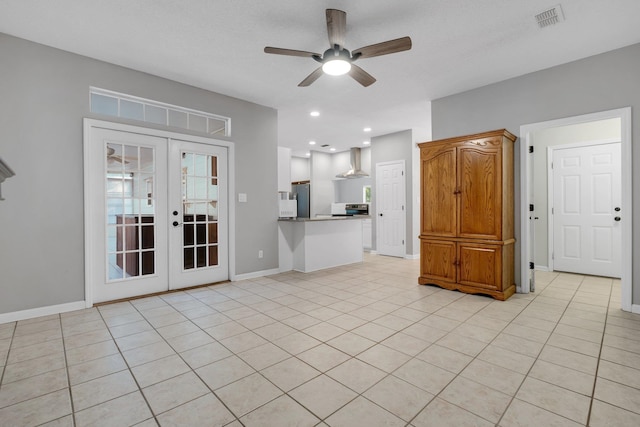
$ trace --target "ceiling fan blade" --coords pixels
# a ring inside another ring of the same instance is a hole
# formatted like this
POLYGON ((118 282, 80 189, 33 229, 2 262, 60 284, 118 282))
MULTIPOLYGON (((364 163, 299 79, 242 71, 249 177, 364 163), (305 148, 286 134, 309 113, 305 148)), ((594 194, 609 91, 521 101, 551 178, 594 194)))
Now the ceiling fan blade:
POLYGON ((314 55, 319 57, 322 55, 312 52, 297 50, 272 47, 265 47, 264 50, 265 53, 283 55, 291 56, 306 57, 313 57, 314 55))
POLYGON ((358 66, 354 64, 351 64, 351 68, 349 72, 349 75, 362 85, 365 87, 367 87, 374 83, 375 83, 376 79, 368 73, 358 66))
POLYGON ((367 58, 389 54, 403 51, 410 50, 412 46, 411 38, 409 36, 400 38, 363 47, 352 52, 352 56, 359 58, 367 58))
POLYGON ((301 82, 297 85, 300 87, 306 87, 310 85, 316 81, 323 73, 322 67, 320 67, 315 70, 309 75, 301 82))
POLYGON ((326 15, 327 27, 329 42, 332 48, 338 45, 340 51, 344 47, 346 30, 346 12, 334 9, 326 9, 326 15))

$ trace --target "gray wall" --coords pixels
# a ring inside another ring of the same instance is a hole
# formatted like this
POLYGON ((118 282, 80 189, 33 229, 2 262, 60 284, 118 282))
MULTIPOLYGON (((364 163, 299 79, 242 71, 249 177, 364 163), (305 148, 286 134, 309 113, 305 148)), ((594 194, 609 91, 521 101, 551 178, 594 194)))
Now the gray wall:
MULTIPOLYGON (((334 178, 334 201, 344 203, 363 203, 363 186, 370 185, 373 187, 373 178, 371 178, 371 147, 361 148, 361 169, 370 175, 369 177, 342 179, 338 178, 334 178)), ((350 160, 350 151, 344 151, 344 152, 333 154, 333 167, 334 175, 345 172, 351 169, 350 160)))
POLYGON ((414 166, 413 157, 414 143, 412 130, 406 130, 390 134, 371 138, 371 176, 374 181, 372 188, 372 198, 373 202, 370 208, 373 221, 373 247, 377 248, 376 217, 375 207, 376 193, 375 176, 377 163, 401 160, 405 160, 405 190, 406 204, 405 208, 406 216, 406 235, 405 239, 406 245, 406 254, 411 255, 417 253, 418 249, 415 244, 415 239, 411 237, 417 233, 417 229, 414 233, 414 222, 412 217, 414 200, 413 195, 413 170, 414 166))
MULTIPOLYGON (((432 101, 432 120, 433 140, 495 129, 505 128, 518 136, 521 125, 632 106, 632 123, 640 123, 640 85, 637 80, 640 75, 640 43, 620 49, 483 87, 470 91, 432 101)), ((516 207, 516 239, 520 240, 519 146, 517 142, 515 155, 516 207)), ((640 265, 640 221, 634 218, 633 233, 633 265, 640 265)), ((633 209, 638 213, 640 208, 640 174, 633 172, 633 209)), ((637 269, 633 274, 633 304, 640 304, 640 282, 637 269)), ((519 282, 520 254, 519 243, 516 243, 516 277, 519 282)), ((632 133, 632 141, 640 141, 640 127, 634 126, 632 133)), ((640 149, 633 147, 633 163, 640 164, 640 149)))
POLYGON ((236 151, 236 191, 248 194, 248 203, 236 204, 236 253, 236 272, 240 274, 278 268, 277 221, 277 114, 275 110, 157 77, 0 34, 0 155, 17 174, 5 182, 2 189, 7 200, 0 203, 0 313, 84 300, 83 167, 82 118, 89 117, 115 121, 115 119, 89 113, 89 87, 94 86, 231 117, 232 137, 236 151), (256 248, 264 249, 264 259, 258 259, 256 248))
POLYGON ((361 178, 355 178, 339 180, 334 181, 334 195, 335 202, 342 203, 363 203, 363 187, 367 185, 371 186, 373 188, 374 183, 372 177, 365 177, 361 178))

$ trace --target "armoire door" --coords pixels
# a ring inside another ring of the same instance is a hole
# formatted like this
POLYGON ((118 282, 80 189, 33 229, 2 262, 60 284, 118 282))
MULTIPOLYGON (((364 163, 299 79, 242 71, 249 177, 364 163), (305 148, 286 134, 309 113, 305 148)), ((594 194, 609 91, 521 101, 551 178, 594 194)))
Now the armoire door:
POLYGON ((458 237, 497 240, 502 238, 501 226, 502 206, 502 199, 501 153, 499 148, 486 147, 458 147, 458 181, 459 203, 458 237))
POLYGON ((501 269, 502 247, 498 245, 488 245, 462 242, 458 244, 457 264, 458 262, 458 282, 461 284, 496 291, 502 290, 501 285, 501 269))
POLYGON ((456 147, 443 149, 439 148, 430 149, 425 147, 422 152, 422 170, 421 201, 422 227, 421 234, 434 236, 451 237, 456 237, 457 210, 456 201, 456 147))
POLYGON ((420 274, 421 278, 433 279, 452 283, 456 282, 456 243, 452 241, 441 240, 421 239, 421 270, 420 274))

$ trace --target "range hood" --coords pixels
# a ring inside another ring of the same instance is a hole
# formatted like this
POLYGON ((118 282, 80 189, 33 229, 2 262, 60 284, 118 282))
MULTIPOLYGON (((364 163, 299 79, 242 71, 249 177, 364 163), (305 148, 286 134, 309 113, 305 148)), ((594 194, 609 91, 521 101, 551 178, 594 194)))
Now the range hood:
POLYGON ((343 173, 336 175, 337 178, 357 178, 368 177, 369 175, 361 169, 361 149, 358 147, 354 147, 350 149, 350 163, 351 169, 343 173))

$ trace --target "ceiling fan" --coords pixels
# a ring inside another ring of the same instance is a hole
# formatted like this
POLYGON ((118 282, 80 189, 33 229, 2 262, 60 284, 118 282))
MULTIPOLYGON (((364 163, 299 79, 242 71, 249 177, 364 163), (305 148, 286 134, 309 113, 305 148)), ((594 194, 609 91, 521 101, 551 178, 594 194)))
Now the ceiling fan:
POLYGON ((322 54, 312 52, 272 47, 264 47, 264 53, 292 56, 309 57, 322 64, 301 82, 297 86, 304 87, 309 86, 314 82, 324 73, 332 75, 339 75, 348 74, 358 82, 365 87, 374 83, 376 79, 354 63, 356 60, 395 53, 411 49, 412 45, 410 37, 404 37, 359 48, 351 52, 344 47, 346 30, 346 12, 334 9, 326 9, 326 16, 327 28, 330 47, 322 54))
POLYGON ((125 159, 125 157, 115 154, 115 149, 111 147, 107 147, 107 161, 113 163, 117 162, 120 163, 125 164, 129 164, 129 161, 125 159))

